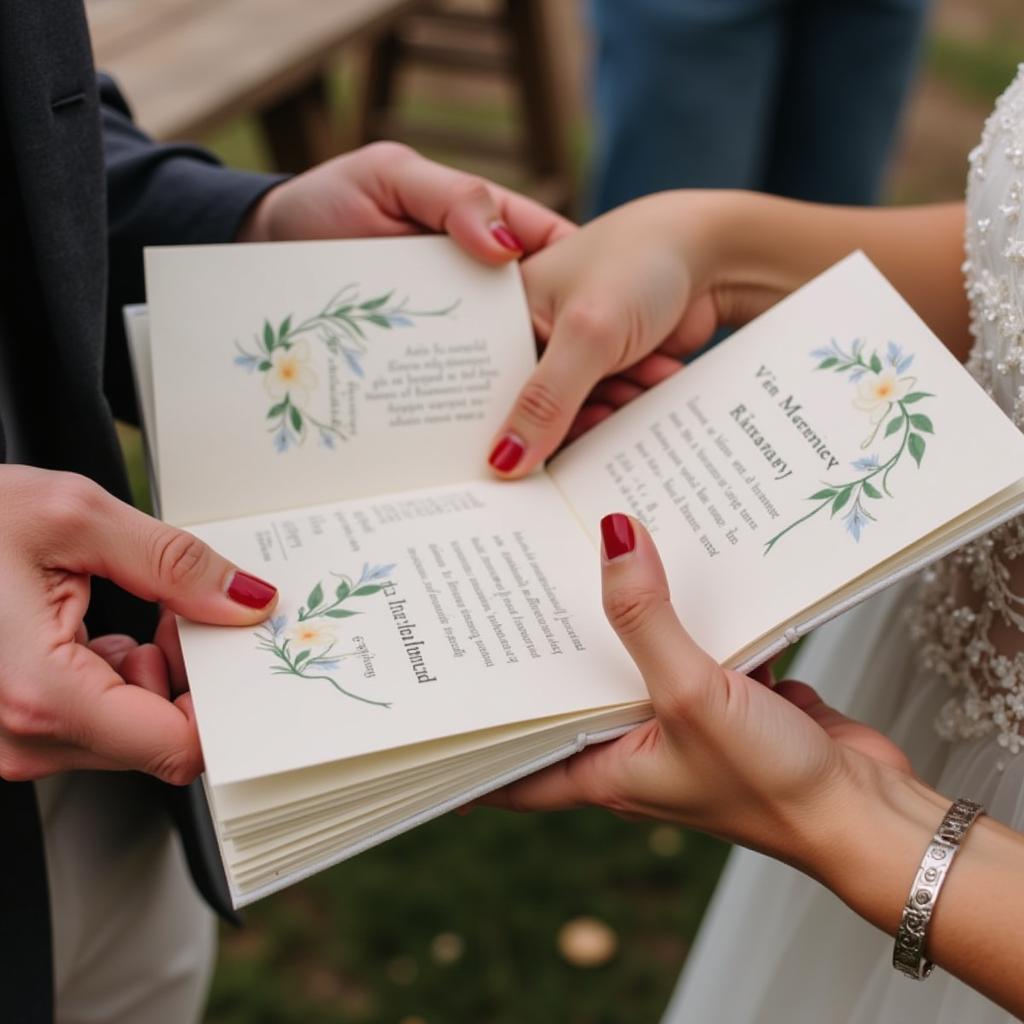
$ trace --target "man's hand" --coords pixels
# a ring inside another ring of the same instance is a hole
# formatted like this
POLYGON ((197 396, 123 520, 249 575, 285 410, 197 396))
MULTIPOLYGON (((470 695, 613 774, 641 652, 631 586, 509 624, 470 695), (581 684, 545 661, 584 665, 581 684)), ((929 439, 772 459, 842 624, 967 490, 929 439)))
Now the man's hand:
POLYGON ((167 637, 168 657, 154 644, 136 645, 129 637, 107 636, 88 642, 83 623, 93 575, 105 577, 144 599, 161 601, 169 610, 202 622, 243 626, 261 621, 276 604, 276 588, 239 570, 193 536, 140 513, 81 476, 17 466, 0 466, 0 755, 0 778, 12 781, 28 780, 71 769, 135 769, 175 784, 187 784, 203 769, 192 707, 166 617, 157 635, 167 637))
POLYGON ((236 238, 238 242, 412 235, 427 232, 447 233, 470 254, 488 264, 501 264, 538 251, 573 231, 573 226, 563 218, 531 200, 475 176, 431 161, 401 143, 379 142, 333 159, 270 190, 253 208, 236 238))

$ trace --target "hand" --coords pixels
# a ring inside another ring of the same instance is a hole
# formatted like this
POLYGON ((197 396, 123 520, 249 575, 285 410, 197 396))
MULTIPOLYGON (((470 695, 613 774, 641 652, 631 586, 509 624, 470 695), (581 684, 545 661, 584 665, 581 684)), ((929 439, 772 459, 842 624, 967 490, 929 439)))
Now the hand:
POLYGON ((203 622, 239 626, 260 622, 272 609, 278 594, 273 587, 240 571, 196 538, 140 513, 81 476, 17 466, 0 466, 0 681, 0 779, 26 781, 69 769, 136 769, 178 785, 191 781, 203 768, 198 738, 169 611, 203 622), (83 625, 92 575, 104 576, 145 600, 162 600, 168 609, 156 634, 162 646, 136 643, 126 636, 105 636, 89 642, 83 625))
POLYGON ((648 684, 656 717, 615 741, 588 749, 570 759, 492 794, 485 802, 520 810, 544 810, 599 803, 621 814, 676 822, 732 840, 813 871, 826 859, 848 802, 862 804, 865 790, 882 792, 895 781, 907 779, 910 769, 904 754, 882 734, 847 718, 823 703, 811 687, 789 680, 774 687, 719 666, 692 641, 672 610, 665 573, 651 538, 641 526, 624 515, 604 519, 603 591, 606 614, 648 684))
POLYGON ((536 331, 546 346, 538 366, 496 436, 490 461, 496 471, 511 478, 526 475, 561 444, 597 424, 619 407, 680 369, 682 357, 699 351, 720 324, 744 322, 766 305, 763 297, 746 287, 738 288, 725 281, 723 239, 736 233, 728 225, 745 205, 760 198, 694 191, 655 194, 610 212, 526 261, 522 271, 536 331))
POLYGON ((294 239, 395 236, 434 232, 446 232, 469 253, 485 263, 500 264, 538 251, 575 230, 568 221, 531 200, 472 175, 431 161, 399 143, 379 142, 333 159, 270 190, 255 206, 243 224, 236 241, 274 241, 294 239))

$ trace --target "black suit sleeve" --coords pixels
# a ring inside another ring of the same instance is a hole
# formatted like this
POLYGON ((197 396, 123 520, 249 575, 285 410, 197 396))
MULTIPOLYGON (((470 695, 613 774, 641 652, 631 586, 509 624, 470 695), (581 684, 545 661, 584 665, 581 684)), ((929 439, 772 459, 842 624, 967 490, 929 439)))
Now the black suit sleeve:
POLYGON ((120 311, 125 304, 145 301, 142 248, 147 245, 193 244, 231 242, 246 212, 263 193, 283 179, 278 176, 226 169, 209 152, 189 144, 156 144, 133 124, 129 107, 112 79, 100 74, 99 81, 104 151, 106 167, 109 265, 105 391, 116 416, 136 423, 137 413, 120 311))

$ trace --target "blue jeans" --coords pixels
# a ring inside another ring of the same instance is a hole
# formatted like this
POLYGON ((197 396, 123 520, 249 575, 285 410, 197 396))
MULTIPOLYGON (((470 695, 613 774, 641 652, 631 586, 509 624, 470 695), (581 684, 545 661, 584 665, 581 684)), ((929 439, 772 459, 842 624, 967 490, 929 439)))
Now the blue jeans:
POLYGON ((678 187, 724 187, 753 189, 823 202, 866 204, 877 200, 886 161, 921 40, 928 0, 591 0, 596 52, 593 89, 598 134, 591 207, 596 214, 643 194, 678 187))

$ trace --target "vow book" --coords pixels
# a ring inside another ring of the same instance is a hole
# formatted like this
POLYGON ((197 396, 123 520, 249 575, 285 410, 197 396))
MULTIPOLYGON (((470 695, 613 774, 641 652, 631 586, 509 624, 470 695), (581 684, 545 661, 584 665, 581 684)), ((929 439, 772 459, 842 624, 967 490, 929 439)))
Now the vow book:
POLYGON ((180 632, 205 758, 205 785, 235 905, 243 905, 650 717, 644 683, 605 620, 600 600, 599 521, 609 511, 626 511, 645 523, 660 547, 681 621, 714 658, 739 670, 755 666, 823 621, 1022 510, 1024 438, 863 255, 853 254, 569 446, 543 470, 516 484, 496 481, 487 468, 488 445, 536 361, 533 334, 517 266, 485 269, 442 238, 152 248, 146 252, 147 306, 126 310, 159 513, 281 589, 278 607, 259 627, 226 628, 181 621, 180 632))

